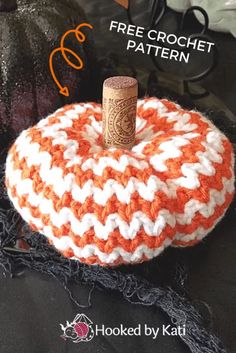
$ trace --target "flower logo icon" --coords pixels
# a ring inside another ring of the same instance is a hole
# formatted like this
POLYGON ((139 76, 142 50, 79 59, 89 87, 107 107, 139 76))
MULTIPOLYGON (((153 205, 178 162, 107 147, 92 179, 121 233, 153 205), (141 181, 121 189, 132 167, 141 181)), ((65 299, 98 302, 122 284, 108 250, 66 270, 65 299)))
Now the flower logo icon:
POLYGON ((77 314, 73 321, 71 323, 67 321, 65 326, 61 324, 60 325, 63 332, 64 333, 60 336, 65 340, 69 339, 73 341, 73 343, 86 342, 88 342, 93 339, 94 335, 94 331, 92 327, 93 322, 84 314, 77 314))

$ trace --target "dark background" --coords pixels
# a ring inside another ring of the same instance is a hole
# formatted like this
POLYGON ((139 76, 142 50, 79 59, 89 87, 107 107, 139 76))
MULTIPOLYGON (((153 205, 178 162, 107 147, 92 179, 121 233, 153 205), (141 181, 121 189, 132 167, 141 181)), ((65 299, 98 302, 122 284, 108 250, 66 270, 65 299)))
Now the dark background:
MULTIPOLYGON (((139 323, 157 327, 169 323, 168 318, 158 309, 132 305, 115 292, 93 290, 91 298, 91 308, 78 308, 73 304, 64 288, 53 278, 29 270, 19 277, 12 279, 8 276, 1 277, 0 304, 0 353, 21 353, 104 352, 141 353, 160 352, 184 353, 189 351, 179 338, 159 336, 155 342, 150 337, 95 337, 91 342, 75 344, 61 339, 60 323, 65 324, 66 320, 72 321, 76 314, 80 312, 84 313, 96 324, 114 327, 122 323, 126 326, 135 327, 139 323)), ((209 324, 222 339, 230 353, 236 352, 235 322, 236 312, 236 292, 235 267, 236 249, 235 245, 236 213, 236 202, 234 202, 224 218, 212 233, 197 247, 185 249, 168 249, 159 257, 148 263, 129 268, 130 272, 135 272, 158 285, 173 285, 178 268, 184 268, 188 275, 185 286, 193 302, 205 316, 209 324)), ((223 113, 224 119, 224 131, 234 140, 231 128, 232 120, 236 111, 236 77, 235 60, 236 50, 235 39, 229 34, 209 32, 219 47, 220 58, 218 66, 212 74, 196 84, 209 90, 209 96, 203 100, 194 100, 175 91, 175 99, 189 103, 197 107, 206 106, 213 111, 213 119, 223 113)), ((78 0, 87 14, 88 19, 94 26, 95 43, 99 59, 104 63, 104 58, 108 58, 111 52, 118 57, 117 70, 124 74, 134 66, 139 73, 144 91, 150 71, 155 69, 150 59, 141 55, 129 55, 125 50, 125 43, 123 37, 108 32, 108 27, 111 19, 126 21, 124 9, 110 0, 78 0)), ((79 303, 87 304, 90 287, 78 284, 70 286, 79 303)), ((169 11, 166 21, 162 23, 163 28, 171 26, 173 21, 178 21, 181 16, 169 11)), ((135 20, 139 20, 141 15, 136 15, 135 20)), ((183 72, 178 72, 180 79, 183 72)))

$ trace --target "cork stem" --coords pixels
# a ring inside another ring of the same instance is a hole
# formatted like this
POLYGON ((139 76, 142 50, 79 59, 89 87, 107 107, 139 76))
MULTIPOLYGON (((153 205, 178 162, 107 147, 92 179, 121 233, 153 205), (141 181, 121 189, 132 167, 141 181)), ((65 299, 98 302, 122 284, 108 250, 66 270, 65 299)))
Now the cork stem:
POLYGON ((105 80, 103 86, 103 140, 105 148, 110 148, 112 147, 126 149, 131 149, 135 142, 136 114, 137 105, 138 87, 137 80, 131 77, 123 76, 115 76, 105 80))

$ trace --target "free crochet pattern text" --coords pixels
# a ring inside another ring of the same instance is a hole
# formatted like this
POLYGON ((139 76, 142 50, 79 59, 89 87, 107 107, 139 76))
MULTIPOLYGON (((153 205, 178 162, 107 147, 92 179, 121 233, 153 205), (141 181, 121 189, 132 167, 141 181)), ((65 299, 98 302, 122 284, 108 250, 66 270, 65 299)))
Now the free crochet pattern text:
POLYGON ((194 39, 190 37, 183 36, 176 36, 175 34, 171 33, 168 34, 162 31, 158 31, 154 29, 150 29, 146 34, 144 26, 142 27, 115 21, 111 21, 110 25, 109 30, 129 36, 135 37, 135 39, 130 39, 128 40, 126 49, 129 51, 137 52, 148 55, 152 55, 159 56, 163 59, 174 60, 179 62, 183 62, 188 63, 190 58, 190 50, 196 50, 200 52, 211 53, 212 48, 215 44, 211 42, 200 39, 194 39), (140 41, 139 38, 143 38, 145 41, 140 41), (148 40, 148 43, 144 42, 148 40), (186 49, 190 49, 187 52, 186 49))

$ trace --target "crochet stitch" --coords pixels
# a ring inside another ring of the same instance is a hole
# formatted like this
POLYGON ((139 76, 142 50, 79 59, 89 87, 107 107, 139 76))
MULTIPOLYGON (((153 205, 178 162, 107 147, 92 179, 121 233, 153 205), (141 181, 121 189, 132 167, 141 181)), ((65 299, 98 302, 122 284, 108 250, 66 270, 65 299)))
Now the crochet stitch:
POLYGON ((136 136, 136 143, 131 151, 116 149, 103 150, 102 141, 102 113, 100 104, 91 103, 73 104, 60 109, 33 127, 22 132, 9 151, 6 164, 6 183, 8 194, 16 209, 31 227, 48 237, 49 241, 66 257, 88 263, 112 266, 124 263, 138 263, 159 255, 166 246, 190 246, 197 243, 210 232, 223 216, 232 200, 234 192, 234 158, 231 143, 208 119, 198 112, 185 110, 178 105, 165 99, 147 98, 138 101, 136 136))

